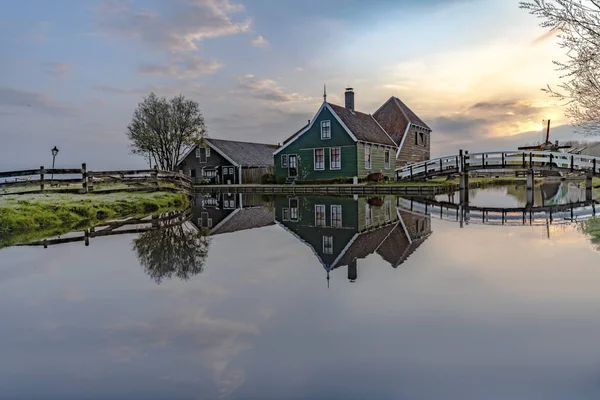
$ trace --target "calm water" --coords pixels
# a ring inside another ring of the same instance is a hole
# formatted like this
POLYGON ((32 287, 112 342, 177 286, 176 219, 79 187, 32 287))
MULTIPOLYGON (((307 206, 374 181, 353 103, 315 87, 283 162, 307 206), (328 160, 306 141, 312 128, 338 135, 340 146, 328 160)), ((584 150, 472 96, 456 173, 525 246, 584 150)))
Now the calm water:
MULTIPOLYGON (((0 339, 3 343, 0 361, 0 398, 37 399, 308 399, 597 399, 600 395, 600 255, 588 237, 576 225, 516 226, 460 225, 399 208, 396 197, 276 197, 222 195, 198 198, 192 223, 162 231, 92 238, 87 248, 82 242, 43 247, 15 247, 0 250, 0 339), (211 237, 201 236, 198 226, 211 237)), ((474 192, 470 199, 495 201, 512 207, 523 202, 506 188, 474 192)))

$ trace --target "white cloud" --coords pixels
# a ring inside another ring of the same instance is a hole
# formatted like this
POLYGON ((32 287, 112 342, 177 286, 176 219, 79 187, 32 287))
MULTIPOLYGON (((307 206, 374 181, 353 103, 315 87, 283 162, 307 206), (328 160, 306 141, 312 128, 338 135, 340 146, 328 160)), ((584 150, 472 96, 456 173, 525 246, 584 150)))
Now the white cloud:
POLYGON ((147 75, 156 75, 169 76, 179 78, 192 78, 206 74, 211 74, 223 67, 222 63, 216 60, 207 60, 198 55, 186 53, 176 53, 171 55, 168 64, 162 64, 148 63, 140 65, 139 69, 140 73, 147 75))
POLYGON ((45 113, 60 116, 73 116, 79 114, 79 110, 72 106, 71 105, 54 100, 51 94, 38 92, 32 92, 6 87, 0 86, 0 106, 13 107, 25 107, 35 111, 41 111, 45 113))
POLYGON ((273 102, 283 102, 281 103, 308 100, 296 93, 289 93, 282 89, 275 80, 267 78, 260 78, 256 77, 252 74, 248 74, 238 78, 238 93, 246 93, 255 98, 273 102))
POLYGON ((124 3, 113 0, 104 0, 98 10, 96 21, 97 25, 102 32, 110 36, 121 38, 138 39, 145 43, 172 51, 182 51, 197 50, 198 43, 205 39, 231 35, 250 31, 252 21, 249 17, 239 22, 232 19, 231 14, 242 11, 243 6, 224 0, 181 0, 169 2, 170 13, 159 13, 153 10, 143 10, 135 9, 124 3))
POLYGON ((251 41, 252 45, 258 47, 263 47, 268 45, 269 43, 263 36, 259 36, 257 37, 251 41))

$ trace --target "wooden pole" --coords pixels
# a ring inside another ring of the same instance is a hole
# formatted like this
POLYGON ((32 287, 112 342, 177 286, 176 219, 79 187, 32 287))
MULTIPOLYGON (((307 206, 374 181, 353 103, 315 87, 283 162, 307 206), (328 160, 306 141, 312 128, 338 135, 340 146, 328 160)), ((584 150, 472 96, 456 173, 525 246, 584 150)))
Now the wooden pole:
POLYGON ((40 166, 40 189, 43 190, 44 190, 44 166, 40 166))
POLYGON ((82 185, 82 193, 86 194, 88 193, 87 184, 87 172, 86 163, 82 163, 81 173, 82 175, 82 181, 81 179, 82 185))
POLYGON ((93 172, 92 171, 88 171, 87 173, 88 179, 88 192, 92 192, 94 188, 93 176, 93 172))

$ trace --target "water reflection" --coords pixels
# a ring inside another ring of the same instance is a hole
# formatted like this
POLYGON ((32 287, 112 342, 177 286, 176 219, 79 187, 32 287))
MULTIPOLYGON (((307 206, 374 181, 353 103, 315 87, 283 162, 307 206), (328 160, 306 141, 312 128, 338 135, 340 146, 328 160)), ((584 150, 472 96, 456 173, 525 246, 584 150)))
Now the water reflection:
POLYGON ((149 276, 159 285, 165 279, 176 277, 182 280, 187 280, 191 277, 202 272, 210 244, 210 238, 205 235, 203 231, 195 229, 189 229, 184 223, 164 229, 148 231, 139 235, 133 242, 133 248, 141 265, 149 276))
POLYGON ((276 219, 278 224, 311 248, 317 259, 326 271, 328 283, 331 270, 346 266, 348 280, 354 283, 358 278, 358 261, 375 252, 394 268, 402 264, 432 233, 429 216, 413 214, 396 209, 396 196, 360 197, 345 197, 293 196, 275 198, 276 219))

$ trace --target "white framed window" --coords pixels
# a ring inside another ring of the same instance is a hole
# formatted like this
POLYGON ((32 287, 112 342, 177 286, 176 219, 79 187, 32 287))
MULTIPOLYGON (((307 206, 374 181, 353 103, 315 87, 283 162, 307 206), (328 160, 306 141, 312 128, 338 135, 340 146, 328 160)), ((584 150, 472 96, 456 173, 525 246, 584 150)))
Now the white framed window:
POLYGON ((321 139, 323 140, 330 139, 331 137, 331 125, 330 120, 323 120, 325 121, 321 121, 321 139))
POLYGON ((324 157, 324 150, 325 149, 322 148, 318 149, 314 149, 314 170, 324 170, 325 166, 324 157))
POLYGON ((290 198, 289 201, 289 213, 290 221, 298 221, 298 199, 296 198, 290 198))
POLYGON ((336 228, 341 228, 342 226, 342 206, 340 205, 331 205, 331 227, 336 228))
POLYGON ((323 236, 323 254, 333 254, 333 236, 323 236))
POLYGON ((206 177, 211 178, 216 176, 217 175, 216 170, 204 170, 204 177, 206 177))
POLYGON ((282 211, 282 217, 283 221, 289 221, 289 208, 283 208, 282 211))
POLYGON ((390 150, 388 149, 386 149, 384 155, 384 168, 386 169, 390 169, 390 150))
POLYGON ((372 209, 368 202, 366 203, 365 204, 365 224, 367 227, 371 226, 372 222, 372 209))
POLYGON ((318 227, 325 227, 326 225, 326 209, 325 205, 315 205, 315 226, 318 227))
POLYGON ((384 204, 385 212, 385 221, 388 222, 391 220, 391 211, 392 209, 390 200, 386 200, 384 204))
POLYGON ((364 147, 364 157, 365 169, 371 169, 371 145, 369 144, 365 144, 364 147))
POLYGON ((210 147, 206 147, 205 150, 207 159, 209 157, 210 157, 211 152, 209 151, 211 150, 210 147))
POLYGON ((288 166, 288 155, 282 155, 281 158, 281 167, 283 168, 287 168, 288 166))
POLYGON ((207 161, 207 150, 209 149, 202 147, 198 147, 196 150, 196 156, 199 160, 199 163, 206 163, 207 161))
POLYGON ((212 222, 213 224, 212 218, 209 218, 209 213, 207 212, 202 212, 201 214, 201 218, 198 219, 198 225, 203 228, 212 228, 212 222))
POLYGON ((337 147, 329 149, 330 153, 330 169, 333 170, 337 170, 341 169, 341 148, 337 147))

